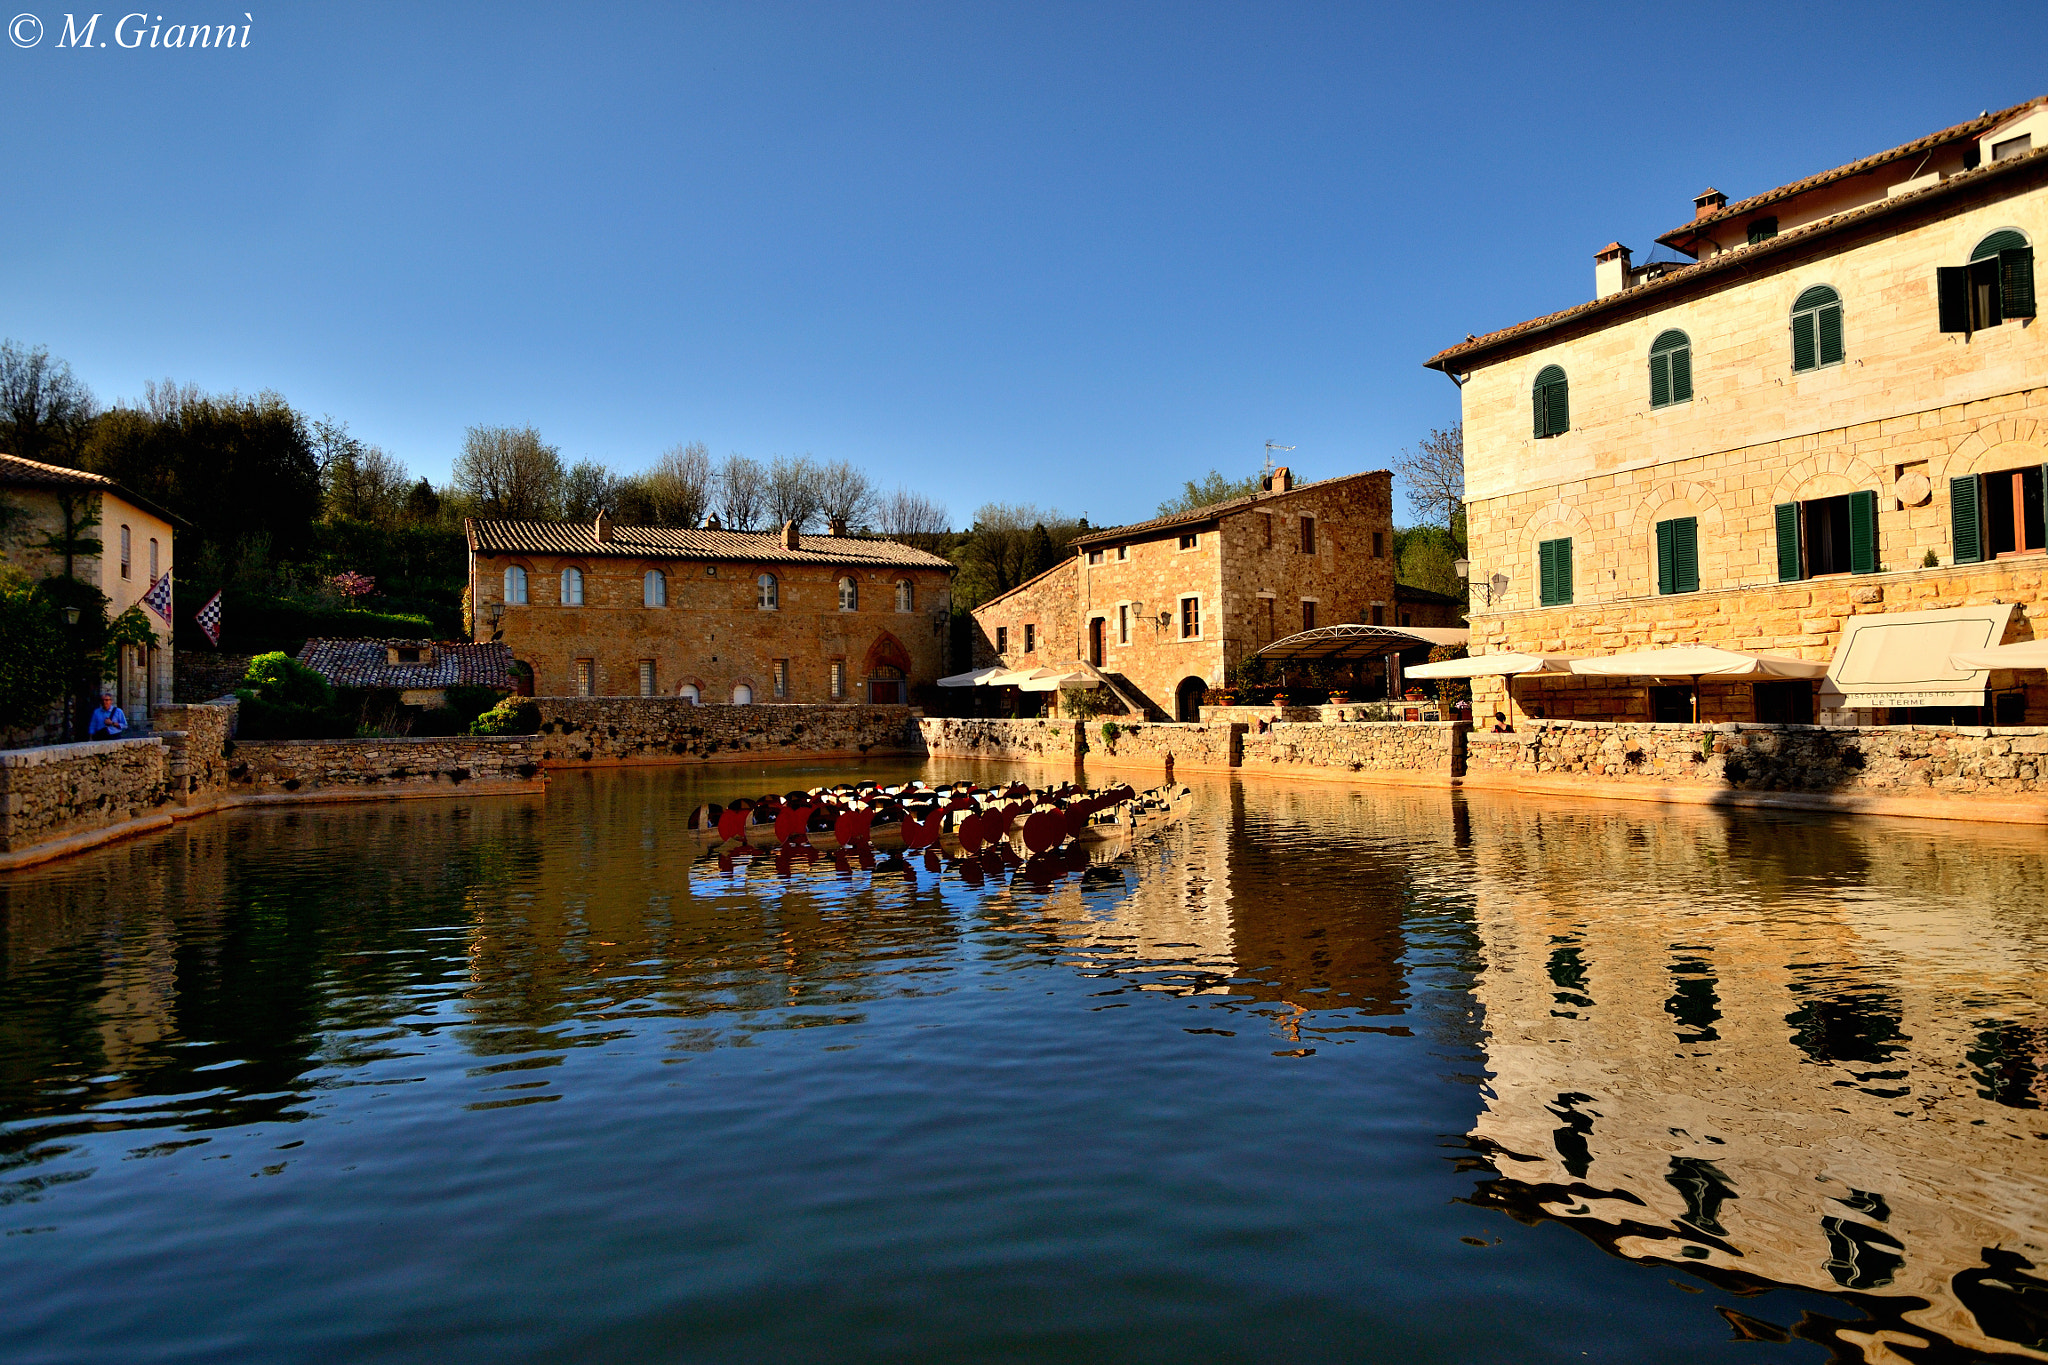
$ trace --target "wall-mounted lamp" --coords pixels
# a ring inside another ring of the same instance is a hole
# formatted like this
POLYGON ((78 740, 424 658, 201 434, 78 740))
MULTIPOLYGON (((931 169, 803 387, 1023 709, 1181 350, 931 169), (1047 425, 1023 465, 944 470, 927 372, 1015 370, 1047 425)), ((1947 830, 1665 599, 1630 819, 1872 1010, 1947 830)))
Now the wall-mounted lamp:
POLYGON ((80 609, 74 606, 68 606, 61 609, 64 623, 68 627, 76 626, 80 617, 80 609))
MULTIPOLYGON (((1505 574, 1497 573, 1481 581, 1478 585, 1485 597, 1485 604, 1490 606, 1495 596, 1504 595, 1510 582, 1505 574)), ((1468 579, 1468 592, 1470 587, 1469 580, 1471 565, 1469 559, 1460 558, 1453 562, 1453 570, 1459 577, 1468 579)))

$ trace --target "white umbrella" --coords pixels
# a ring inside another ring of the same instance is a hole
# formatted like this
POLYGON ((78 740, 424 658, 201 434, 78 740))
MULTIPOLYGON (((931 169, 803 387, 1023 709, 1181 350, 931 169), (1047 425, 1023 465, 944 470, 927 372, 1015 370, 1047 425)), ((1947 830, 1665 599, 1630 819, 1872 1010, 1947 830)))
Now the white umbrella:
POLYGON ((1819 678, 1825 676, 1828 665, 1787 656, 1759 654, 1704 646, 1687 646, 1570 660, 1570 672, 1583 676, 1654 678, 1686 678, 1692 682, 1693 723, 1699 722, 1698 681, 1705 676, 1744 678, 1819 678))
POLYGON ((1018 684, 1021 691, 1054 691, 1065 687, 1092 688, 1100 685, 1096 678, 1078 670, 1070 671, 1047 668, 1038 670, 1035 676, 1018 684))
POLYGON ((1569 672, 1571 660, 1561 656, 1544 656, 1509 652, 1423 664, 1403 670, 1403 677, 1425 679, 1500 676, 1519 676, 1535 674, 1564 674, 1569 672))
POLYGON ((2048 640, 2034 640, 1983 649, 1958 651, 1950 655, 1952 666, 1958 669, 1977 670, 2048 669, 2048 640))
POLYGON ((998 665, 988 667, 946 677, 937 680, 937 685, 944 687, 965 687, 985 684, 991 676, 1006 671, 998 665))

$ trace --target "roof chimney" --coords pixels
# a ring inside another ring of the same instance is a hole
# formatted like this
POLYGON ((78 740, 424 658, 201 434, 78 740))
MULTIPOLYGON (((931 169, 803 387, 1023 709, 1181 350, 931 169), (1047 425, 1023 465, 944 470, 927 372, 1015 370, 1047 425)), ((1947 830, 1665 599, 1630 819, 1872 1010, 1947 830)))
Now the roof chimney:
POLYGON ((781 540, 783 548, 790 550, 797 550, 800 546, 799 533, 797 524, 792 520, 784 522, 781 532, 781 540))
POLYGON ((1716 189, 1710 187, 1695 198, 1695 220, 1707 217, 1717 212, 1727 204, 1728 200, 1726 195, 1716 189))
POLYGON ((721 519, 715 511, 707 515, 703 523, 702 529, 715 531, 723 529, 721 519))
POLYGON ((1291 490, 1293 486, 1293 476, 1289 467, 1284 465, 1275 467, 1261 482, 1262 492, 1283 492, 1291 490))
POLYGON ((596 541, 600 543, 606 543, 612 541, 613 537, 612 522, 607 508, 600 508, 597 513, 595 523, 594 533, 596 541))
POLYGON ((847 532, 847 524, 843 518, 834 516, 828 519, 829 534, 835 537, 844 537, 847 532))
POLYGON ((1615 294, 1628 287, 1632 264, 1632 251, 1618 242, 1611 242, 1596 253, 1596 299, 1615 294))

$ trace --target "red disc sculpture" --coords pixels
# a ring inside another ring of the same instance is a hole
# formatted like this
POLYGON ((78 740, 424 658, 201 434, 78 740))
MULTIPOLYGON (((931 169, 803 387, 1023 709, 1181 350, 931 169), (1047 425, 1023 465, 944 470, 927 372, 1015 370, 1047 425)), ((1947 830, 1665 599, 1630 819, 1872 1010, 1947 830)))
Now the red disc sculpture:
POLYGON ((1024 823, 1023 836, 1027 847, 1035 854, 1043 853, 1058 845, 1066 837, 1067 827, 1064 817, 1058 812, 1044 811, 1032 814, 1024 823))

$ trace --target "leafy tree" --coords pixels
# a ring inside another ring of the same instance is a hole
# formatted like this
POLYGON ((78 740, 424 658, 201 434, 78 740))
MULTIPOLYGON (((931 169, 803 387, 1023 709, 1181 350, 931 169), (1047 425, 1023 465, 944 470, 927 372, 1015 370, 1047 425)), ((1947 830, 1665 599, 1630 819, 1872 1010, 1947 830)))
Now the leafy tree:
POLYGON ((11 339, 0 343, 0 452, 46 463, 75 466, 97 407, 89 389, 74 376, 67 362, 51 357, 46 347, 30 348, 11 339))
POLYGON ((418 523, 431 523, 439 520, 443 509, 443 499, 427 478, 423 477, 405 494, 404 513, 406 519, 418 523))
POLYGON ((1432 429, 1413 451, 1405 450, 1394 462, 1394 470, 1405 486, 1409 502, 1426 522, 1448 530, 1462 524, 1465 488, 1462 443, 1462 422, 1443 429, 1432 429))
POLYGON ((619 511, 622 480, 603 465, 584 458, 567 469, 561 484, 560 515, 572 520, 592 520, 599 509, 609 509, 616 517, 619 511))
POLYGON ((545 443, 534 428, 478 426, 469 427, 462 451, 453 464, 453 486, 469 499, 480 516, 515 519, 549 518, 561 514, 565 473, 558 448, 545 443))
POLYGON ((328 518, 391 523, 403 513, 408 494, 407 472, 402 464, 378 447, 365 443, 348 432, 346 423, 326 416, 310 425, 310 442, 319 468, 323 497, 323 512, 328 518))
POLYGON ((1041 509, 1034 505, 990 503, 977 510, 972 530, 953 548, 952 557, 961 570, 954 583, 953 600, 955 611, 966 611, 1018 586, 1053 565, 1076 537, 1089 531, 1086 519, 1070 517, 1056 509, 1041 509))
POLYGON ((67 653, 57 604, 48 596, 37 592, 19 571, 9 570, 0 575, 0 729, 17 729, 39 724, 65 691, 67 653))
POLYGON ((1397 581, 1406 585, 1463 598, 1466 582, 1454 571, 1453 564, 1462 554, 1462 548, 1449 530, 1434 526, 1421 526, 1395 532, 1394 543, 1397 581))
POLYGON ((1230 480, 1213 468, 1201 481, 1187 480, 1181 494, 1159 504, 1159 516, 1170 516, 1253 495, 1260 491, 1261 475, 1255 474, 1239 480, 1230 480))

